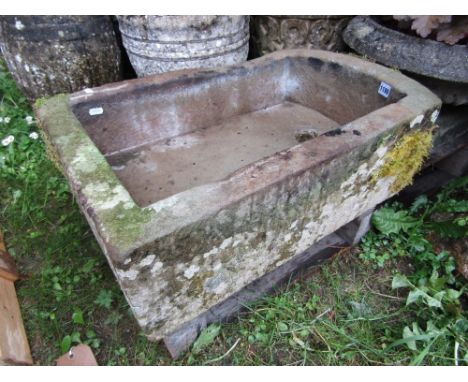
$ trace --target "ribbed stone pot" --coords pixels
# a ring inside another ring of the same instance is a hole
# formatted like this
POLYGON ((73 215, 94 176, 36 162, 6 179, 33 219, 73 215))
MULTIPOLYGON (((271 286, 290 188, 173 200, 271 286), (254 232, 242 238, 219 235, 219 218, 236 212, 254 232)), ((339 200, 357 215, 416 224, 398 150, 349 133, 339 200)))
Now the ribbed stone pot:
POLYGON ((301 48, 320 49, 339 52, 344 50, 346 46, 341 36, 344 29, 353 16, 274 16, 267 15, 263 16, 251 16, 251 30, 253 54, 256 57, 282 49, 301 48))
POLYGON ((7 65, 17 84, 31 102, 40 97, 76 91, 89 87, 93 87, 121 80, 121 59, 110 17, 106 16, 1 16, 0 21, 0 47, 7 65))
POLYGON ((344 40, 352 49, 369 58, 383 64, 403 71, 432 90, 436 94, 447 104, 460 105, 468 103, 468 46, 459 44, 453 45, 409 35, 382 25, 378 19, 365 16, 357 16, 350 22, 343 33, 344 40))
POLYGON ((124 44, 133 67, 139 77, 181 69, 196 68, 208 68, 232 65, 246 60, 248 52, 249 32, 249 16, 158 16, 118 16, 119 26, 124 44))

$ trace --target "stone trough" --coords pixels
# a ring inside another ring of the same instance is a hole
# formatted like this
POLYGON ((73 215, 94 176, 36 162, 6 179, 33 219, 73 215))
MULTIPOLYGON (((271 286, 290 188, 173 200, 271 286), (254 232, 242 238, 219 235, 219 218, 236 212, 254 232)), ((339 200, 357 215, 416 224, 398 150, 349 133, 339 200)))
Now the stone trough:
POLYGON ((440 100, 423 86, 395 71, 351 56, 315 50, 287 50, 274 53, 239 65, 211 70, 185 70, 112 84, 67 95, 61 95, 36 104, 36 113, 51 152, 67 177, 81 209, 88 221, 143 331, 152 340, 167 338, 258 279, 303 254, 307 249, 391 196, 401 188, 398 171, 391 172, 392 154, 405 138, 417 134, 429 134, 440 108, 440 100))

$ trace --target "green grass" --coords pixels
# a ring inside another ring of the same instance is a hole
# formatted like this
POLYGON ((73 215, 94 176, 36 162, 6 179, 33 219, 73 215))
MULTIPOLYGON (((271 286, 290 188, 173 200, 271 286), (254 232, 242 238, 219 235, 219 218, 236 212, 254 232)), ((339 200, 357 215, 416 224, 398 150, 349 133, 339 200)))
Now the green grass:
MULTIPOLYGON (((162 343, 149 342, 141 333, 92 233, 71 195, 66 181, 47 157, 43 142, 29 138, 29 133, 39 131, 35 124, 28 124, 26 118, 33 112, 2 65, 0 69, 0 118, 10 117, 9 123, 0 122, 0 140, 11 134, 16 139, 7 146, 0 145, 0 226, 5 235, 8 250, 13 255, 24 278, 16 284, 24 322, 36 364, 50 364, 71 345, 81 342, 89 344, 93 348, 99 363, 103 365, 380 365, 409 365, 421 351, 394 342, 401 340, 404 328, 416 321, 424 323, 428 316, 421 317, 419 307, 405 304, 408 290, 392 289, 392 280, 398 272, 411 275, 413 271, 403 236, 385 236, 375 231, 367 236, 361 249, 344 250, 329 263, 308 273, 270 296, 249 307, 231 323, 211 327, 209 333, 178 361, 172 361, 162 343), (388 254, 382 253, 389 243, 396 249, 388 254)), ((453 342, 446 337, 438 337, 421 363, 433 365, 454 365, 453 342)))

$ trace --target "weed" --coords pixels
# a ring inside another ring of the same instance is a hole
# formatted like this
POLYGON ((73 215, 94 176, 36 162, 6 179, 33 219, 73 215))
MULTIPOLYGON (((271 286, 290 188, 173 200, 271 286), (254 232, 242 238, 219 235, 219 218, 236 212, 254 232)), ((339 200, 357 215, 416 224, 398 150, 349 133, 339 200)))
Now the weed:
POLYGON ((402 334, 403 338, 392 343, 390 347, 405 345, 415 353, 410 364, 420 365, 426 357, 443 355, 457 365, 468 360, 468 341, 466 341, 466 331, 468 327, 468 319, 461 307, 461 297, 467 290, 466 283, 454 276, 455 260, 447 251, 436 252, 431 242, 426 238, 431 231, 443 238, 462 238, 468 236, 468 229, 466 222, 468 215, 468 204, 466 198, 468 187, 468 176, 451 182, 431 201, 424 195, 417 198, 409 209, 404 209, 402 205, 396 204, 385 206, 373 214, 373 224, 379 232, 368 235, 363 242, 361 258, 366 261, 374 262, 381 268, 387 260, 399 255, 407 256, 415 270, 407 276, 399 273, 394 276, 392 283, 392 289, 405 288, 408 292, 406 300, 406 306, 415 305, 416 320, 404 327, 402 334))
POLYGON ((112 291, 106 290, 101 290, 95 301, 96 304, 107 309, 110 309, 113 299, 112 295, 112 291))

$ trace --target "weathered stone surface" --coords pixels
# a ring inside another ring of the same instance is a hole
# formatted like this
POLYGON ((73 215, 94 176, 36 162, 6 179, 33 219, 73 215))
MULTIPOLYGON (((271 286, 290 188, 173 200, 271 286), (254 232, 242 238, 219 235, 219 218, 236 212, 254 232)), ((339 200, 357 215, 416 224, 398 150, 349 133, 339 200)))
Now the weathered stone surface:
POLYGON ((124 44, 132 64, 139 77, 181 69, 196 68, 208 68, 239 63, 247 60, 249 35, 249 16, 118 16, 119 24, 124 44))
POLYGON ((251 16, 251 26, 252 44, 255 58, 278 50, 297 48, 322 49, 332 51, 342 51, 346 46, 341 36, 344 29, 352 16, 251 16))
POLYGON ((121 80, 120 51, 117 45, 110 18, 106 16, 0 16, 0 47, 9 69, 18 85, 30 101, 46 96, 77 91, 87 87, 92 87, 121 80))
POLYGON ((346 241, 336 234, 331 234, 322 239, 302 253, 294 257, 270 272, 262 276, 228 298, 214 306, 194 319, 184 324, 175 331, 164 338, 164 342, 172 357, 176 358, 183 352, 187 350, 196 339, 201 331, 210 324, 216 322, 227 322, 235 318, 237 314, 247 306, 268 293, 274 292, 276 288, 280 287, 282 283, 290 282, 293 278, 308 271, 313 266, 317 266, 346 246, 346 241))
POLYGON ((254 280, 278 267, 392 195, 393 176, 381 178, 376 176, 396 142, 408 133, 429 129, 437 116, 441 101, 420 84, 397 72, 351 56, 303 49, 279 52, 228 68, 174 72, 110 85, 48 100, 37 111, 37 117, 67 176, 77 200, 106 256, 139 323, 150 339, 160 339, 240 290, 254 280), (318 131, 317 137, 298 144, 294 133, 307 127, 318 131), (382 81, 392 87, 387 98, 377 93, 382 81), (188 167, 194 170, 190 179, 175 176, 188 167), (253 143, 260 155, 252 155, 251 150, 243 151, 243 146, 253 143), (218 164, 227 154, 229 158, 227 170, 218 164), (220 130, 226 134, 223 142, 217 134, 220 130), (172 163, 166 163, 162 152, 169 156, 172 163), (133 169, 130 173, 124 171, 128 165, 133 169))
POLYGON ((343 37, 346 43, 357 52, 380 63, 416 74, 418 79, 436 93, 445 102, 460 105, 467 102, 468 84, 468 48, 464 45, 450 45, 440 42, 408 35, 381 25, 378 21, 369 17, 359 16, 350 21, 343 33, 343 37))

